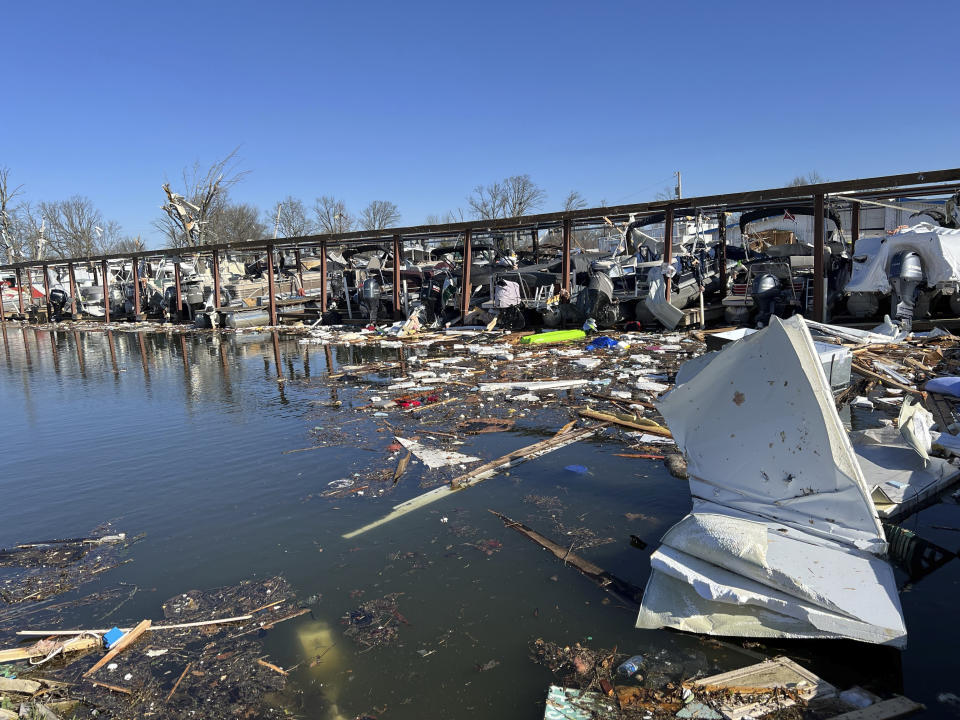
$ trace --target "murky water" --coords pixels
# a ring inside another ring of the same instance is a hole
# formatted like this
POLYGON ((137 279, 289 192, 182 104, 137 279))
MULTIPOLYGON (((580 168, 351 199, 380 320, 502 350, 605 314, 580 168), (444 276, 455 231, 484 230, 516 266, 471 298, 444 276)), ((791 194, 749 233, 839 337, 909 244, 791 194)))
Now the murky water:
MULTIPOLYGON (((0 399, 4 413, 1 547, 26 540, 81 536, 107 520, 129 534, 147 534, 130 552, 133 562, 106 573, 101 582, 135 584, 140 590, 117 613, 103 618, 104 608, 74 611, 67 623, 118 624, 161 615, 160 603, 178 592, 234 584, 245 578, 284 574, 302 598, 321 596, 311 615, 278 626, 265 638, 272 660, 286 667, 297 665, 284 700, 304 718, 352 717, 367 713, 391 718, 464 717, 539 718, 550 674, 529 660, 528 645, 535 638, 659 655, 663 670, 676 675, 735 668, 752 660, 736 650, 679 633, 634 631, 632 612, 616 606, 601 590, 487 512, 495 509, 551 535, 550 514, 523 499, 530 495, 554 496, 564 505, 565 520, 615 541, 579 553, 633 584, 643 586, 659 536, 690 508, 687 484, 669 476, 659 462, 618 457, 622 444, 599 438, 570 446, 348 541, 340 536, 387 513, 393 505, 422 492, 415 467, 388 497, 320 498, 332 480, 393 466, 385 447, 393 440, 368 417, 350 409, 370 398, 346 383, 327 380, 331 368, 382 358, 396 361, 398 351, 302 346, 293 338, 249 334, 236 336, 53 332, 9 326, 0 346, 0 399), (340 619, 360 602, 396 592, 404 619, 397 645, 362 652, 343 636, 340 619), (339 434, 342 443, 316 450, 284 454, 314 444, 314 427, 324 436, 339 434), (475 547, 490 539, 503 546, 490 556, 475 547), (631 533, 650 543, 643 552, 630 546, 631 533), (563 469, 574 462, 591 470, 582 476, 563 469), (325 648, 321 663, 307 668, 318 647, 325 648)), ((960 583, 960 563, 954 562, 902 594, 911 646, 905 653, 848 643, 783 643, 778 648, 838 683, 872 683, 877 690, 900 691, 940 712, 950 712, 936 694, 960 691, 952 649, 960 645, 955 609, 960 583)), ((512 432, 471 436, 459 450, 489 459, 554 433, 567 418, 555 411, 521 417, 512 432)), ((907 525, 950 549, 960 544, 960 533, 931 529, 932 525, 960 527, 960 506, 939 504, 911 520, 907 525)))

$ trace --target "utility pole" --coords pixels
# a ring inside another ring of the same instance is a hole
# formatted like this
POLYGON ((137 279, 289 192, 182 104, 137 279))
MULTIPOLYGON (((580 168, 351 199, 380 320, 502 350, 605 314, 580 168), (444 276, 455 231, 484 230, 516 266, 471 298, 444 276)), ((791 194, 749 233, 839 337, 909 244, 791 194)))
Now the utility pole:
POLYGON ((675 174, 677 179, 677 183, 675 189, 676 199, 682 199, 682 188, 681 171, 677 171, 673 174, 675 174))

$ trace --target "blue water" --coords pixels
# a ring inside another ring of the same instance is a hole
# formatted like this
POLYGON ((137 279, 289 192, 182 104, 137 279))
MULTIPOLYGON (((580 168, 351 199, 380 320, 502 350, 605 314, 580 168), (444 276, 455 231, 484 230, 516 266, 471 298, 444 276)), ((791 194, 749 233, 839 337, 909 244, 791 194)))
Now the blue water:
MULTIPOLYGON (((488 513, 492 508, 553 536, 551 514, 522 499, 529 495, 556 496, 566 507, 564 521, 616 540, 579 554, 641 588, 649 571, 649 556, 662 533, 690 509, 686 483, 669 476, 660 462, 613 456, 626 449, 619 441, 602 437, 568 446, 349 541, 340 536, 382 516, 395 504, 421 493, 422 466, 413 465, 392 493, 376 498, 375 490, 341 499, 322 498, 331 481, 394 468, 397 459, 386 450, 393 438, 374 417, 354 410, 372 395, 352 382, 326 377, 342 365, 402 358, 401 351, 300 345, 296 338, 263 334, 226 335, 113 332, 51 332, 10 325, 0 347, 0 401, 4 410, 1 547, 28 540, 85 535, 105 521, 130 535, 146 534, 129 552, 132 560, 80 589, 81 594, 123 581, 140 589, 116 614, 101 617, 108 608, 78 608, 63 618, 66 625, 108 625, 161 617, 160 604, 178 592, 233 584, 250 577, 287 576, 301 599, 320 595, 312 615, 277 626, 264 640, 272 661, 287 668, 301 663, 280 700, 305 718, 352 717, 366 713, 392 718, 463 717, 540 718, 550 673, 530 661, 528 647, 535 638, 660 656, 663 671, 678 677, 735 668, 752 661, 735 650, 680 633, 636 631, 633 613, 618 607, 597 587, 488 513), (406 619, 397 644, 363 653, 343 636, 340 618, 359 602, 400 592, 399 610, 406 619), (490 539, 503 545, 490 556, 472 546, 490 539), (322 449, 284 454, 315 445, 315 437, 339 440, 322 449), (306 667, 318 647, 329 648, 319 666, 306 667), (650 543, 644 551, 629 546, 631 533, 650 543), (477 668, 493 659, 500 664, 482 673, 477 668), (589 469, 584 475, 564 469, 576 465, 589 469)), ((945 711, 936 694, 960 691, 949 649, 960 644, 954 613, 960 570, 955 561, 902 595, 911 647, 903 653, 847 643, 784 643, 780 649, 824 672, 828 680, 880 684, 945 711)), ((557 408, 520 416, 511 432, 469 436, 458 451, 490 459, 554 433, 570 416, 557 408)), ((930 525, 960 526, 960 506, 940 504, 910 522, 925 536, 950 548, 959 545, 960 533, 931 530, 930 525)), ((446 433, 455 429, 442 424, 422 427, 446 433)), ((779 650, 767 642, 758 651, 773 654, 779 650)), ((461 407, 468 417, 483 411, 461 407)))

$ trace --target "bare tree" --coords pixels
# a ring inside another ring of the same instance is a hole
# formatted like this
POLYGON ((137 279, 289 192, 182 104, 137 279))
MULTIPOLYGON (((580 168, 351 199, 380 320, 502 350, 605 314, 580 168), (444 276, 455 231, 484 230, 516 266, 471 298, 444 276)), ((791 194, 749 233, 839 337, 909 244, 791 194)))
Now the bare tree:
POLYGON ((668 201, 677 199, 677 191, 675 186, 668 185, 656 193, 654 199, 658 201, 668 201))
POLYGON ((427 215, 424 221, 424 224, 429 225, 450 224, 464 221, 464 213, 462 208, 458 208, 454 211, 448 211, 442 215, 434 214, 427 215))
POLYGON ((178 247, 202 245, 221 240, 212 233, 212 226, 216 226, 216 216, 227 208, 229 190, 246 176, 250 171, 240 169, 237 147, 222 159, 215 162, 208 168, 202 168, 198 160, 190 167, 185 167, 182 172, 180 191, 174 191, 169 181, 162 186, 168 200, 161 206, 166 214, 153 223, 166 237, 171 247, 178 247))
POLYGON ((316 223, 321 233, 339 233, 348 232, 355 226, 355 221, 348 211, 344 202, 329 196, 322 196, 315 199, 314 210, 316 217, 316 223))
POLYGON ((398 207, 392 202, 388 201, 374 200, 361 212, 359 223, 362 229, 376 231, 394 227, 398 224, 401 217, 398 207))
POLYGON ((572 190, 565 199, 564 204, 564 211, 571 211, 586 208, 587 206, 587 202, 583 196, 578 191, 572 190))
POLYGON ((546 199, 546 192, 533 182, 528 174, 511 177, 504 181, 507 194, 507 201, 506 205, 507 217, 515 217, 525 215, 542 206, 546 199))
POLYGON ((815 169, 803 175, 797 175, 789 182, 787 186, 790 187, 819 184, 828 181, 821 175, 815 169))
POLYGON ((299 237, 312 234, 315 230, 315 223, 309 218, 307 209, 302 200, 289 196, 275 203, 268 216, 265 216, 264 221, 268 226, 273 226, 278 237, 288 238, 299 237))
POLYGON ((4 165, 0 170, 0 247, 4 252, 8 263, 14 262, 15 253, 14 242, 14 233, 16 220, 14 216, 13 199, 22 194, 23 184, 10 189, 9 181, 10 169, 4 165))
POLYGON ((267 225, 261 220, 259 208, 249 203, 230 203, 225 206, 212 218, 210 227, 208 230, 209 236, 217 238, 217 242, 240 242, 248 240, 258 240, 267 236, 267 225))
MULTIPOLYGON (((46 234, 46 242, 51 250, 61 258, 88 256, 98 254, 108 242, 119 238, 112 237, 119 232, 119 225, 105 223, 100 212, 88 197, 76 195, 66 200, 40 203, 40 212, 45 224, 46 234)), ((38 260, 42 256, 42 250, 38 256, 38 260)))
POLYGON ((467 199, 468 204, 474 216, 480 219, 492 219, 514 217, 524 215, 541 206, 546 198, 546 193, 532 181, 528 174, 508 177, 502 181, 491 183, 485 186, 478 185, 467 199))

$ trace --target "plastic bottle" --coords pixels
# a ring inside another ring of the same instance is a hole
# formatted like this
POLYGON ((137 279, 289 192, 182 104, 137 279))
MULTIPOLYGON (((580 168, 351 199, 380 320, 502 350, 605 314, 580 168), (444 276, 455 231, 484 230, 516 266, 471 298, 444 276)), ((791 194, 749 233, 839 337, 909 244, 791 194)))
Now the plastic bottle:
POLYGON ((626 677, 631 677, 637 673, 644 661, 643 655, 636 655, 631 657, 620 665, 617 667, 617 673, 626 677))

